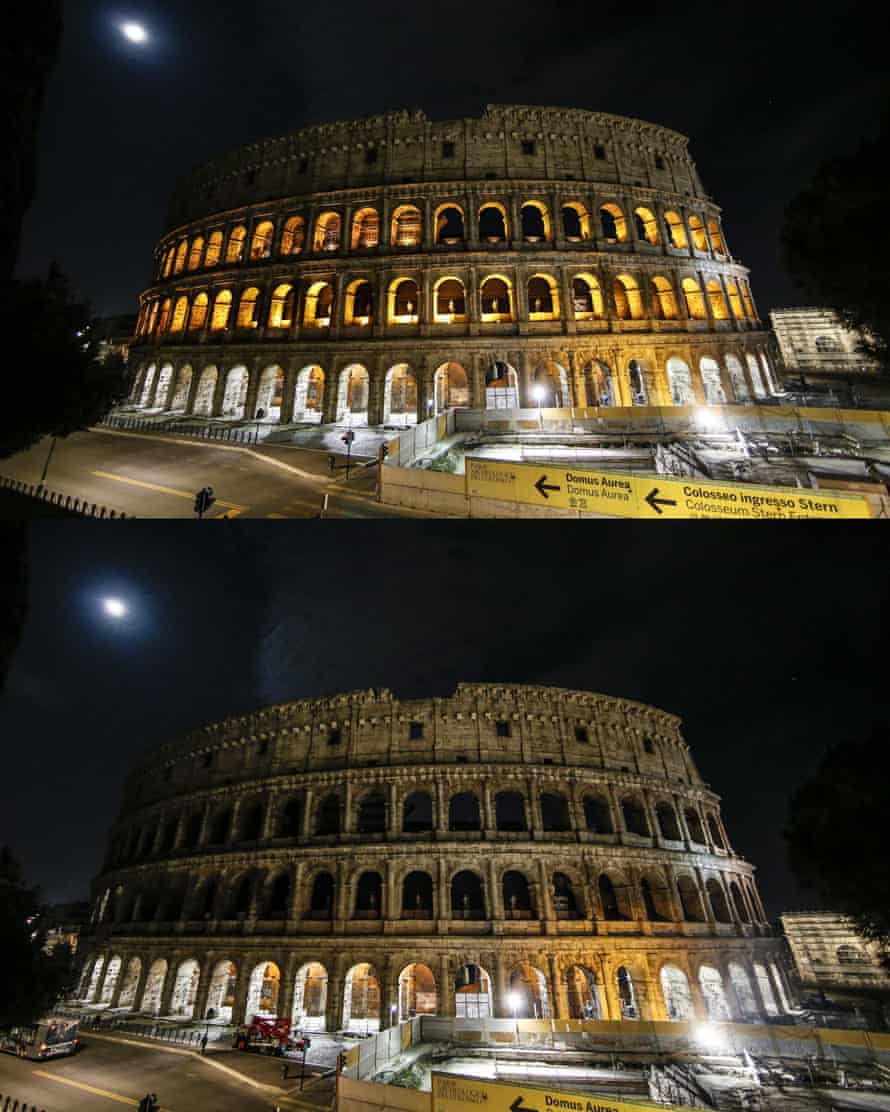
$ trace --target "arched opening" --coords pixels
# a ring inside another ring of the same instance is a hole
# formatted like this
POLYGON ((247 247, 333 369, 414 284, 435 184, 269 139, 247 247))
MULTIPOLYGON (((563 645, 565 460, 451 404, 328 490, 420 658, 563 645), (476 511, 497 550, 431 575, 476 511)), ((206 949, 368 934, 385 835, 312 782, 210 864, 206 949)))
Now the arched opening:
POLYGON ((668 320, 675 320, 678 316, 676 301, 673 288, 669 280, 661 276, 655 276, 650 281, 650 296, 653 319, 668 320))
POLYGON ((682 875, 677 880, 677 888, 684 920, 691 922, 703 922, 705 917, 702 909, 700 893, 693 879, 687 875, 682 875))
POLYGON ((503 206, 495 203, 490 203, 480 207, 478 220, 479 238, 483 243, 494 243, 506 241, 508 234, 507 228, 506 211, 503 206))
POLYGON ((374 319, 373 300, 373 289, 370 282, 366 279, 357 279, 349 284, 346 290, 344 310, 344 325, 358 327, 368 327, 374 319))
POLYGON ((264 808, 261 802, 257 801, 246 806, 242 813, 240 836, 241 841, 256 841, 261 837, 264 817, 264 808))
POLYGON ((684 250, 689 246, 683 221, 679 214, 673 211, 669 211, 664 214, 664 223, 668 241, 670 246, 677 249, 684 250))
POLYGON ((222 408, 222 415, 231 419, 240 420, 244 418, 249 376, 247 368, 243 366, 238 366, 230 370, 226 379, 222 408))
POLYGON ((710 877, 706 882, 706 890, 714 918, 719 923, 732 923, 732 918, 729 909, 724 890, 717 880, 710 877))
POLYGON ((488 367, 485 372, 486 409, 512 409, 519 408, 518 376, 514 368, 507 363, 495 362, 488 367))
POLYGON ((244 290, 240 297, 236 322, 236 328, 256 330, 259 323, 257 314, 260 296, 259 288, 251 287, 244 290))
POLYGON ((532 201, 523 204, 520 211, 521 234, 524 241, 532 243, 550 240, 550 227, 549 214, 545 205, 540 202, 532 201))
POLYGON ((340 800, 336 794, 330 793, 322 800, 318 808, 315 833, 320 836, 335 835, 340 834, 340 800))
POLYGON ((466 302, 464 286, 460 280, 452 277, 444 277, 436 281, 433 291, 434 320, 439 323, 464 323, 466 319, 466 302))
POLYGON ((550 1018, 550 1004, 546 977, 540 970, 528 963, 522 962, 514 967, 509 976, 508 1003, 515 1018, 550 1018))
POLYGON ((569 1018, 577 1020, 584 1019, 593 1020, 602 1019, 599 990, 596 978, 592 971, 584 965, 572 964, 564 973, 569 1018))
POLYGON ((558 920, 574 920, 583 918, 583 914, 579 904, 570 878, 564 872, 554 872, 552 879, 552 898, 554 913, 558 920))
POLYGON ((661 837, 667 840, 677 841, 683 840, 674 806, 666 801, 661 801, 655 806, 656 816, 661 837))
POLYGON ((722 255, 726 253, 721 233, 717 221, 713 220, 709 220, 707 226, 712 251, 716 254, 722 255))
POLYGON ((188 250, 188 239, 183 239, 179 244, 176 253, 174 267, 174 274, 179 274, 184 270, 186 262, 188 250))
POLYGON ((650 832, 647 817, 641 801, 636 797, 625 797, 621 803, 622 813, 625 827, 628 833, 643 837, 650 837, 650 832))
POLYGON ((384 425, 394 424, 401 427, 416 424, 418 399, 416 378, 407 364, 399 364, 389 369, 386 374, 384 385, 384 398, 383 419, 384 425))
POLYGON ((228 326, 232 306, 233 296, 231 290, 223 290, 215 298, 210 327, 212 331, 224 331, 228 326))
POLYGON ((684 810, 684 815, 688 832, 691 840, 696 844, 705 845, 705 836, 699 812, 690 806, 684 810))
POLYGON ((767 393, 760 372, 756 357, 749 353, 745 356, 749 375, 754 391, 755 397, 760 398, 766 397, 767 393))
POLYGON ((204 267, 209 268, 218 265, 222 254, 223 234, 221 230, 216 230, 211 233, 208 241, 206 253, 204 261, 204 267))
POLYGON ((172 364, 165 364, 161 369, 158 381, 154 404, 154 408, 159 409, 165 409, 173 377, 173 368, 172 364))
POLYGON ((621 1014, 621 1019, 625 1021, 631 1021, 640 1019, 640 1012, 635 988, 631 974, 626 967, 620 966, 616 972, 616 984, 618 992, 619 1005, 621 1014))
POLYGON ((106 1005, 110 1004, 115 989, 119 978, 122 964, 122 960, 119 955, 115 955, 109 961, 106 970, 98 1003, 106 1005))
POLYGON ((342 1025, 345 1031, 367 1034, 380 1029, 380 984, 375 967, 368 963, 361 963, 351 967, 347 973, 345 980, 342 1025))
POLYGON ((586 830, 596 834, 610 834, 614 833, 609 804, 604 797, 596 795, 585 795, 583 802, 586 830))
POLYGON ((725 405, 727 401, 722 382, 719 365, 714 359, 705 357, 700 360, 700 371, 706 402, 710 405, 725 405))
POLYGON ((165 298, 161 304, 160 312, 157 331, 158 335, 161 335, 167 331, 170 321, 170 317, 172 309, 172 302, 170 298, 165 298))
POLYGON ((569 242, 578 242, 590 239, 590 225, 589 216, 584 205, 579 202, 570 202, 562 206, 561 213, 564 237, 569 242))
POLYGON ((151 396, 157 371, 156 365, 152 364, 146 369, 143 381, 138 403, 141 408, 147 408, 151 396))
POLYGON ((250 912, 253 900, 255 877, 249 872, 230 888, 229 910, 226 918, 239 919, 245 919, 250 912))
POLYGON ((357 831, 361 834, 381 834, 386 832, 387 808, 385 795, 381 791, 373 790, 362 798, 359 804, 357 816, 357 831))
POLYGON ((316 875, 312 885, 308 913, 310 919, 323 921, 332 920, 334 916, 334 900, 335 886, 333 877, 327 870, 316 875))
POLYGON ((695 279, 687 277, 681 281, 689 318, 693 320, 707 320, 707 313, 705 305, 704 296, 698 283, 695 279))
POLYGON ((325 376, 320 366, 312 365, 300 370, 296 381, 293 417, 294 422, 317 424, 322 422, 324 386, 325 376))
POLYGON ((659 241, 657 218, 647 207, 637 207, 633 214, 636 237, 639 241, 646 242, 652 245, 657 245, 659 241))
POLYGON ((754 972, 760 994, 767 1016, 778 1016, 779 1010, 768 973, 765 965, 758 963, 754 963, 754 972))
POLYGON ((433 885, 432 880, 428 873, 420 870, 415 870, 408 873, 402 882, 402 919, 430 919, 434 917, 433 906, 433 885))
POLYGON ((672 404, 679 406, 695 405, 695 397, 691 371, 687 364, 682 360, 676 357, 671 357, 667 361, 666 367, 672 404))
POLYGON ((672 912, 667 888, 663 877, 657 870, 651 870, 648 875, 641 877, 639 886, 641 899, 646 919, 651 922, 666 922, 672 920, 672 912))
POLYGON ((166 978, 168 965, 166 959, 157 959, 151 966, 147 975, 140 1011, 157 1016, 160 1012, 164 983, 166 978))
POLYGON ((316 225, 314 251, 335 251, 339 249, 341 236, 341 219, 339 214, 335 212, 327 212, 319 215, 316 225))
POLYGON ((528 880, 523 873, 516 870, 507 870, 502 876, 502 896, 505 917, 509 919, 533 919, 537 917, 528 880))
POLYGON ((388 309, 387 320, 390 325, 401 325, 416 324, 419 320, 419 292, 417 283, 412 279, 403 278, 395 280, 390 286, 388 297, 388 309))
POLYGON ((203 292, 197 295, 193 301, 188 321, 188 332, 200 332, 205 326, 207 320, 208 304, 208 295, 203 292))
POLYGON ((543 792, 540 797, 540 804, 543 829, 547 831, 565 832, 572 829, 567 800, 562 794, 553 792, 543 792))
POLYGON ((726 848, 721 829, 714 814, 709 814, 707 818, 708 829, 713 845, 721 850, 726 848))
POLYGON ((729 319, 729 311, 726 300, 720 281, 717 279, 709 279, 706 284, 706 292, 711 311, 711 314, 714 320, 725 320, 729 319))
POLYGON ((850 944, 841 944, 836 951, 836 956, 838 964, 851 965, 863 964, 864 960, 862 952, 858 947, 850 944))
POLYGON ((336 419, 337 423, 352 426, 367 426, 368 419, 369 374, 362 365, 353 364, 340 371, 336 419))
POLYGON ((101 976, 104 968, 105 962, 104 956, 100 956, 96 960, 93 967, 85 997, 86 1002, 91 1002, 95 1000, 99 988, 101 976))
POLYGON ((118 1009, 131 1010, 135 1007, 137 989, 142 966, 141 958, 133 957, 128 962, 117 1004, 118 1009))
POLYGON ((740 922, 747 924, 751 922, 751 918, 745 901, 738 885, 735 881, 731 881, 729 887, 730 897, 735 910, 736 915, 740 922))
POLYGON ((694 1019, 693 1003, 689 982, 685 973, 675 965, 663 965, 660 974, 660 984, 666 1012, 669 1021, 679 1022, 694 1019))
POLYGON ((479 800, 476 795, 470 792, 461 792, 452 796, 449 802, 449 831, 477 831, 481 829, 481 820, 479 800))
POLYGON ((286 221, 282 232, 281 247, 281 256, 298 255, 302 250, 305 237, 305 222, 301 216, 291 216, 286 221))
POLYGON ((470 406, 470 393, 467 372, 461 364, 448 362, 442 365, 436 370, 434 378, 435 412, 437 414, 449 408, 464 408, 470 406))
POLYGON ((264 420, 272 422, 280 421, 285 383, 285 374, 281 366, 273 365, 265 369, 261 376, 257 392, 255 416, 257 420, 264 420))
POLYGON ((734 317, 738 320, 745 320, 745 315, 741 297, 738 285, 734 279, 727 279, 727 290, 729 297, 730 306, 734 317))
POLYGON ((604 920, 615 921, 623 921, 631 918, 626 886, 623 881, 616 885, 608 874, 604 873, 598 877, 598 888, 604 920))
POLYGON ((602 235, 606 242, 610 244, 627 241, 628 237, 627 222, 622 209, 613 202, 600 207, 600 221, 602 235))
POLYGON ((366 920, 375 920, 380 918, 382 913, 382 880, 380 874, 375 871, 365 871, 359 877, 356 887, 356 895, 355 918, 366 920))
POLYGON ((438 1008, 438 998, 435 979, 430 967, 421 963, 412 963, 403 969, 399 976, 398 986, 399 1014, 400 1021, 410 1020, 419 1015, 436 1015, 438 1008))
POLYGON ((290 907, 291 893, 291 878, 287 872, 280 872, 271 882, 267 889, 265 912, 265 918, 269 920, 286 920, 290 907))
POLYGON ((483 968, 475 964, 469 963, 460 967, 454 981, 455 1001, 455 1018, 460 1019, 490 1018, 492 1013, 490 977, 483 968))
POLYGON ((212 918, 218 892, 218 878, 210 877, 201 885, 196 890, 193 897, 191 918, 199 920, 208 920, 212 918))
POLYGON ((224 1023, 231 1023, 237 978, 237 966, 227 959, 217 962, 212 971, 206 1005, 205 1019, 212 1019, 224 1023))
POLYGON ((439 207, 435 213, 435 235, 437 244, 454 245, 460 243, 465 238, 464 217, 462 209, 456 205, 450 204, 439 207))
POLYGON ((171 412, 186 412, 188 400, 193 374, 191 366, 185 365, 179 371, 176 382, 176 388, 170 406, 171 412))
POLYGON ((200 976, 200 968, 197 960, 191 959, 181 963, 177 970, 170 1004, 171 1014, 178 1017, 191 1019, 194 1013, 200 976))
POLYGON ((351 244, 352 250, 363 250, 375 248, 379 243, 379 230, 380 224, 379 215, 376 209, 369 207, 358 210, 353 218, 351 244))
POLYGON ((527 824, 524 799, 520 793, 513 791, 504 791, 496 794, 495 799, 495 810, 496 828, 500 831, 518 832, 527 830, 527 824))
POLYGON ((273 962, 261 962, 254 968, 249 980, 244 1021, 249 1024, 255 1016, 276 1017, 281 977, 279 966, 273 962))
POLYGON ((302 804, 300 799, 292 798, 280 809, 275 835, 281 838, 296 838, 301 834, 302 820, 302 804))
POLYGON ((722 976, 718 970, 704 964, 699 970, 699 983, 703 995, 708 1018, 717 1021, 727 1021, 732 1019, 731 1010, 725 993, 722 976))
POLYGON ((555 280, 551 275, 540 274, 529 277, 527 288, 527 294, 529 317, 531 321, 554 320, 559 319, 559 296, 555 280))
POLYGON ((454 875, 451 881, 451 911, 454 918, 465 920, 481 920, 485 918, 485 911, 482 879, 475 872, 468 870, 461 870, 454 875))
POLYGON ((641 363, 635 359, 631 359, 628 364, 627 374, 632 406, 644 406, 648 404, 648 392, 645 375, 641 363))
POLYGON ((226 255, 226 264, 233 264, 241 262, 244 255, 247 231, 245 226, 239 225, 231 230, 228 243, 226 255))
POLYGON ((323 1031, 325 1027, 328 979, 326 968, 321 963, 312 962, 302 965, 296 974, 293 1001, 292 1024, 304 1031, 323 1031))
POLYGON ((229 839, 232 813, 230 806, 225 806, 213 815, 208 826, 208 843, 214 845, 222 845, 229 839))
POLYGON ((269 328, 289 328, 293 324, 295 297, 295 288, 290 284, 285 283, 277 286, 274 290, 270 302, 268 324, 269 328))
POLYGON ((554 363, 548 362, 535 369, 533 376, 533 396, 537 404, 550 408, 569 408, 571 401, 566 372, 562 367, 554 363))
POLYGON ((617 275, 613 282, 613 296, 617 318, 621 320, 634 320, 643 319, 645 315, 640 290, 636 279, 629 275, 617 275))
POLYGON ((688 218, 688 222, 689 234, 695 251, 708 252, 708 244, 702 220, 696 214, 691 214, 688 218))
POLYGON ((274 225, 269 221, 263 221, 255 226, 250 253, 251 260, 258 260, 271 258, 274 235, 274 225))
POLYGON ((729 354, 724 357, 727 372, 736 402, 744 403, 750 400, 750 394, 742 365, 737 356, 729 354))
POLYGON ((760 1013, 748 973, 742 965, 736 962, 730 962, 728 967, 731 983, 735 993, 742 1019, 747 1021, 756 1022, 760 1020, 760 1013))
POLYGON ((391 242, 393 246, 406 248, 415 247, 421 243, 422 237, 422 216, 419 208, 413 205, 404 205, 396 208, 392 216, 391 242))
POLYGON ((615 393, 611 369, 605 363, 598 361, 592 361, 584 367, 585 391, 588 405, 602 407, 611 407, 619 403, 615 393))
POLYGON ((480 289, 481 321, 485 323, 495 323, 510 322, 513 318, 512 295, 512 287, 508 280, 500 276, 490 276, 483 280, 480 289))
POLYGON ((584 320, 601 319, 604 315, 604 310, 602 293, 598 280, 592 275, 586 273, 575 276, 572 280, 573 308, 575 320, 584 320))
POLYGON ((404 833, 416 833, 433 830, 433 801, 431 795, 425 791, 419 791, 410 794, 405 800, 403 806, 403 818, 402 827, 404 833))
POLYGON ((303 316, 303 322, 305 327, 329 327, 331 320, 334 292, 333 286, 328 282, 320 281, 311 284, 306 293, 303 316))

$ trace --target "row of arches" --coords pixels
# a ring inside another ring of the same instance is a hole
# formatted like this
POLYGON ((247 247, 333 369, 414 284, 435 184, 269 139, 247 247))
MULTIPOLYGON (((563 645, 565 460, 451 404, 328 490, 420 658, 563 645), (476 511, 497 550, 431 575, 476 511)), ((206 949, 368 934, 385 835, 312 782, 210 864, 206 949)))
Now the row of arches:
MULTIPOLYGON (((382 318, 388 326, 415 325, 428 320, 435 324, 463 324, 469 320, 484 323, 510 323, 518 319, 517 293, 508 274, 490 274, 481 278, 475 302, 467 296, 465 281, 458 275, 447 275, 431 280, 428 303, 425 299, 426 287, 411 277, 393 278, 384 289, 372 278, 354 278, 345 285, 340 310, 332 280, 305 280, 299 306, 299 285, 287 280, 265 291, 256 286, 153 298, 142 304, 135 334, 148 337, 202 333, 248 332, 263 327, 276 331, 289 330, 299 323, 303 328, 329 328, 337 315, 345 328, 366 329, 382 318)), ((675 281, 665 275, 644 276, 626 272, 615 275, 604 284, 594 273, 582 272, 566 275, 565 300, 557 277, 551 272, 532 273, 524 282, 524 314, 531 322, 558 321, 565 317, 577 321, 621 320, 626 321, 757 321, 748 281, 733 277, 686 275, 675 281)))
POLYGON ((83 1002, 149 1014, 232 1023, 250 1022, 255 1016, 277 1017, 286 1011, 293 1025, 306 1031, 324 1030, 330 1025, 362 1034, 420 1015, 453 1014, 457 1019, 491 1017, 638 1020, 659 1012, 670 1021, 682 1022, 698 1018, 720 1021, 761 1022, 788 1012, 790 1005, 783 977, 775 961, 732 959, 719 963, 701 960, 695 977, 670 958, 661 964, 655 984, 650 985, 643 969, 632 962, 618 965, 607 975, 582 962, 565 963, 550 976, 532 961, 519 961, 504 970, 500 993, 490 972, 474 961, 461 964, 442 993, 442 977, 423 961, 404 965, 395 977, 393 1003, 387 1010, 388 988, 375 964, 365 961, 352 964, 344 973, 338 994, 324 963, 307 961, 298 968, 291 985, 285 985, 280 965, 274 960, 253 961, 242 969, 233 959, 218 959, 205 965, 205 985, 199 960, 190 957, 174 965, 160 957, 146 967, 137 955, 125 961, 117 954, 87 963, 77 995, 83 1002))
POLYGON ((668 209, 657 215, 650 206, 606 201, 591 209, 582 200, 565 201, 559 208, 558 224, 555 228, 550 206, 545 200, 531 199, 514 206, 502 201, 484 201, 474 208, 473 237, 468 237, 468 207, 456 201, 441 203, 430 210, 432 243, 427 243, 425 214, 417 204, 398 204, 386 223, 374 205, 365 205, 348 214, 337 209, 323 210, 313 218, 308 214, 291 214, 282 221, 262 217, 249 225, 243 221, 181 238, 161 251, 157 273, 158 279, 215 267, 299 255, 308 249, 316 253, 342 250, 363 251, 385 246, 411 250, 425 245, 456 246, 470 241, 490 245, 516 240, 531 244, 554 242, 558 234, 568 243, 599 241, 607 245, 637 242, 655 247, 663 244, 681 252, 693 248, 696 252, 723 256, 727 254, 718 218, 668 209))

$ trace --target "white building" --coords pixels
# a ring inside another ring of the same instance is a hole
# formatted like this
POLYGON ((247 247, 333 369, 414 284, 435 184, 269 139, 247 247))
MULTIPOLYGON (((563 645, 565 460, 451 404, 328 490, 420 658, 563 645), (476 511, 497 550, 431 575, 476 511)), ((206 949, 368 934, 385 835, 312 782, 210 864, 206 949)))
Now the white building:
POLYGON ((846 328, 834 310, 823 308, 789 308, 772 310, 770 316, 784 368, 790 372, 817 373, 865 373, 877 370, 877 365, 859 353, 860 334, 846 328))

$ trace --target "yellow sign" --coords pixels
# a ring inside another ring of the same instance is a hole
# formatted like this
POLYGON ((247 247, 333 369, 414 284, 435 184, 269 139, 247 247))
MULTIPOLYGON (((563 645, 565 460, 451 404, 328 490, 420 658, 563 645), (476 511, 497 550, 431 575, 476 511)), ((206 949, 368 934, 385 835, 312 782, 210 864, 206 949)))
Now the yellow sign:
POLYGON ((546 465, 517 464, 468 458, 466 462, 466 496, 608 515, 648 519, 677 519, 716 518, 730 520, 872 518, 870 505, 862 496, 823 491, 718 482, 571 469, 546 465))
POLYGON ((654 1112, 656 1104, 618 1100, 607 1094, 555 1090, 542 1086, 491 1081, 433 1072, 432 1077, 432 1112, 654 1112))

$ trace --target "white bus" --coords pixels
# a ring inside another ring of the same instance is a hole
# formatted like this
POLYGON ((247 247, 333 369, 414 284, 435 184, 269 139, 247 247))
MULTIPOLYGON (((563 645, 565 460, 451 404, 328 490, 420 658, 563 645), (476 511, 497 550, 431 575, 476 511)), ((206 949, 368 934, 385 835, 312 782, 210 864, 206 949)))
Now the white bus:
POLYGON ((71 1054, 79 1048, 79 1021, 58 1017, 49 1017, 38 1021, 32 1025, 14 1026, 0 1031, 0 1050, 21 1057, 33 1059, 43 1059, 71 1054))

